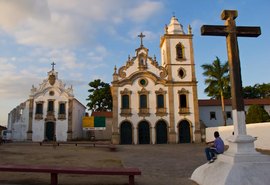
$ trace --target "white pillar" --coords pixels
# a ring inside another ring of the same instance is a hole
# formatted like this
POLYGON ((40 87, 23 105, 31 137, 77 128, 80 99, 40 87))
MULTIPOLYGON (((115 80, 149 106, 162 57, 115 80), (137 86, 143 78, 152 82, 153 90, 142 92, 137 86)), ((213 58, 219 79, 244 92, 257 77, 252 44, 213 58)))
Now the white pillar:
POLYGON ((156 136, 155 127, 151 127, 150 131, 151 137, 150 136, 151 142, 150 144, 156 144, 156 136))
POLYGON ((134 144, 138 144, 138 130, 137 126, 134 126, 133 133, 133 142, 134 144))

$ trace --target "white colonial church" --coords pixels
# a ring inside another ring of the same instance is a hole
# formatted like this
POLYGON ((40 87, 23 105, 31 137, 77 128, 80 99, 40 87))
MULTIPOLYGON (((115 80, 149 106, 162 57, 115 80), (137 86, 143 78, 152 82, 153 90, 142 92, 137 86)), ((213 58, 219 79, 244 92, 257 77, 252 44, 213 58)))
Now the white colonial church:
POLYGON ((74 96, 72 86, 68 87, 58 78, 58 73, 54 69, 54 62, 52 65, 52 70, 48 72, 47 78, 37 87, 32 86, 31 92, 29 96, 29 99, 22 103, 11 111, 8 118, 8 129, 12 131, 12 139, 16 141, 36 141, 53 140, 55 135, 57 141, 66 141, 83 137, 82 136, 82 117, 84 116, 86 107, 79 102, 74 96))
POLYGON ((197 83, 195 75, 195 70, 194 57, 191 28, 189 27, 187 33, 185 33, 181 24, 179 23, 177 18, 173 15, 169 25, 165 27, 165 32, 160 41, 161 61, 161 65, 156 61, 156 57, 149 57, 148 50, 143 44, 143 34, 138 35, 141 39, 141 45, 136 50, 135 56, 128 59, 125 65, 115 70, 111 89, 113 98, 112 142, 115 144, 144 144, 179 143, 201 142, 198 105, 197 90, 197 83))

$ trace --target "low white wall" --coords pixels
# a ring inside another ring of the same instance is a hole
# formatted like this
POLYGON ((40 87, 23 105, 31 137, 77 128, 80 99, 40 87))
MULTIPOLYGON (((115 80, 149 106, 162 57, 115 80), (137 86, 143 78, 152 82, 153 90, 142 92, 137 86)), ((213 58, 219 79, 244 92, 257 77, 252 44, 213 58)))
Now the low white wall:
MULTIPOLYGON (((263 123, 247 124, 247 134, 257 138, 257 140, 255 142, 255 148, 265 149, 270 150, 270 126, 270 122, 266 122, 268 123, 263 123)), ((219 132, 221 137, 224 141, 225 145, 228 145, 228 141, 225 139, 232 135, 233 129, 233 124, 232 126, 228 126, 212 127, 206 128, 206 142, 208 142, 214 140, 214 132, 217 131, 219 132)))

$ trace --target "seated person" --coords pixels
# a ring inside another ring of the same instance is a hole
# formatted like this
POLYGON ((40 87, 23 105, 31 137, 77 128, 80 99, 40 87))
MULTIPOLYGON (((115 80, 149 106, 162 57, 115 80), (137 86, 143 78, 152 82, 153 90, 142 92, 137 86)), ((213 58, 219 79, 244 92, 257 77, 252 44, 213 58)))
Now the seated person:
POLYGON ((214 133, 215 140, 211 142, 206 143, 209 145, 206 149, 205 147, 205 152, 207 159, 209 162, 210 163, 214 162, 214 161, 216 158, 216 154, 222 154, 224 151, 224 144, 223 140, 219 137, 219 133, 220 132, 216 131, 214 133))

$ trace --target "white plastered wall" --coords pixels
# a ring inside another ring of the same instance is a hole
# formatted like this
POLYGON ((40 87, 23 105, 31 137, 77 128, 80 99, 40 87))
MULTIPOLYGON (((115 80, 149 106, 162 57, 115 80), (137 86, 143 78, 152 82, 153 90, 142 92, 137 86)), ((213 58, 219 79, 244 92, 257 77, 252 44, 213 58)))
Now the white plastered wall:
MULTIPOLYGON (((247 134, 257 138, 257 139, 254 143, 256 148, 265 149, 270 150, 270 126, 270 122, 266 122, 268 123, 261 123, 247 124, 247 134)), ((214 140, 214 132, 217 131, 219 132, 221 137, 224 141, 225 144, 228 145, 228 141, 225 139, 232 135, 233 129, 233 125, 229 126, 225 126, 217 127, 206 128, 206 142, 208 142, 214 140)))
POLYGON ((80 103, 76 100, 74 98, 73 103, 73 107, 72 126, 72 138, 74 139, 78 139, 83 137, 82 119, 82 118, 85 114, 85 107, 80 103))

